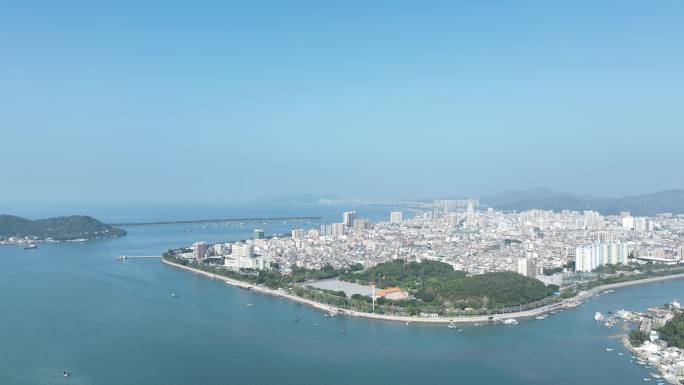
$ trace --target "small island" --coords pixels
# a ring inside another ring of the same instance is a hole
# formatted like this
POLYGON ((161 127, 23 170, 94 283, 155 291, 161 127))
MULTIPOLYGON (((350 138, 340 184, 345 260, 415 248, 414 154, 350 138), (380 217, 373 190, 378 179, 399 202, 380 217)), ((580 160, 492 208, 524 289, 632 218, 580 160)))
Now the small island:
POLYGON ((11 215, 0 215, 0 244, 15 244, 30 243, 42 241, 52 242, 79 241, 118 237, 126 235, 126 231, 109 225, 89 216, 82 216, 76 215, 32 220, 11 215))

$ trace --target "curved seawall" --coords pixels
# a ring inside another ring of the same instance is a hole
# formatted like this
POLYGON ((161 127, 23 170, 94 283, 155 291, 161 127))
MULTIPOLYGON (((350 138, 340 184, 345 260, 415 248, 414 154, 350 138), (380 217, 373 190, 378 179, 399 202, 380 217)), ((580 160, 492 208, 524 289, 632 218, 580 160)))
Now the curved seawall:
POLYGON ((343 314, 356 317, 398 322, 441 324, 453 322, 458 323, 478 323, 492 321, 499 321, 511 318, 524 318, 535 317, 556 310, 577 306, 579 302, 588 299, 602 291, 635 285, 674 279, 684 278, 684 273, 666 276, 602 285, 580 293, 576 296, 567 300, 533 309, 515 312, 487 315, 430 318, 422 317, 397 316, 362 312, 337 308, 333 306, 314 301, 290 294, 284 291, 271 289, 237 280, 176 263, 160 258, 162 262, 168 265, 185 270, 214 279, 222 280, 227 284, 264 294, 283 298, 310 306, 323 311, 343 314))

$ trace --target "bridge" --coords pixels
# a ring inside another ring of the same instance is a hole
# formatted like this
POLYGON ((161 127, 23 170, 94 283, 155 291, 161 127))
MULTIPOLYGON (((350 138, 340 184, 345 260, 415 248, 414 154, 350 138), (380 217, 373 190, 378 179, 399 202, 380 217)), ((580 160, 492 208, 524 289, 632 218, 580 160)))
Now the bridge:
POLYGON ((187 224, 210 223, 248 222, 286 221, 293 220, 319 220, 323 218, 319 216, 294 216, 290 217, 263 217, 241 218, 208 219, 186 220, 167 221, 147 222, 133 222, 111 223, 110 226, 135 226, 158 225, 187 224))

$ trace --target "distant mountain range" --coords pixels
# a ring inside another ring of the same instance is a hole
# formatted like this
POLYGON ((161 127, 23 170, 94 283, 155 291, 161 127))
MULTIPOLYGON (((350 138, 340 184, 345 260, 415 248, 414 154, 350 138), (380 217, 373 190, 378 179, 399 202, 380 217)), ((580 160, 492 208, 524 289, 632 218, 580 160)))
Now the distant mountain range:
POLYGON ((606 215, 617 214, 622 211, 628 211, 635 215, 653 215, 667 212, 675 214, 684 214, 684 189, 675 189, 640 195, 627 196, 620 198, 599 198, 588 195, 577 195, 556 191, 546 188, 538 188, 526 191, 507 191, 480 198, 480 205, 502 210, 516 210, 541 209, 558 211, 563 209, 574 210, 594 210, 606 215))
POLYGON ((11 237, 17 237, 21 238, 28 237, 38 240, 52 239, 56 241, 62 241, 82 239, 91 240, 89 239, 110 238, 126 235, 126 231, 103 223, 89 216, 72 216, 58 217, 35 220, 31 220, 11 215, 0 215, 0 239, 7 239, 11 237))

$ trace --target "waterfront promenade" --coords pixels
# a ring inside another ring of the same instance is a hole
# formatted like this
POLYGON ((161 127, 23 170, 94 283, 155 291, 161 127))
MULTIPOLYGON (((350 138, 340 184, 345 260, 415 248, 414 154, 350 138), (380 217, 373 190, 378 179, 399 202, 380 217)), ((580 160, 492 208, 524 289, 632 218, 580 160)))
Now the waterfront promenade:
POLYGON ((272 289, 225 277, 188 266, 179 264, 160 258, 162 263, 214 279, 221 280, 232 286, 250 290, 258 293, 280 297, 300 303, 308 305, 324 312, 337 313, 363 318, 399 322, 436 324, 461 323, 480 323, 490 321, 501 321, 511 318, 527 318, 539 316, 559 309, 571 308, 603 291, 623 287, 667 280, 684 278, 684 273, 602 285, 580 293, 574 297, 555 303, 546 305, 538 308, 514 312, 486 315, 449 317, 437 317, 433 318, 427 317, 398 316, 361 312, 339 308, 293 295, 281 290, 272 289))

